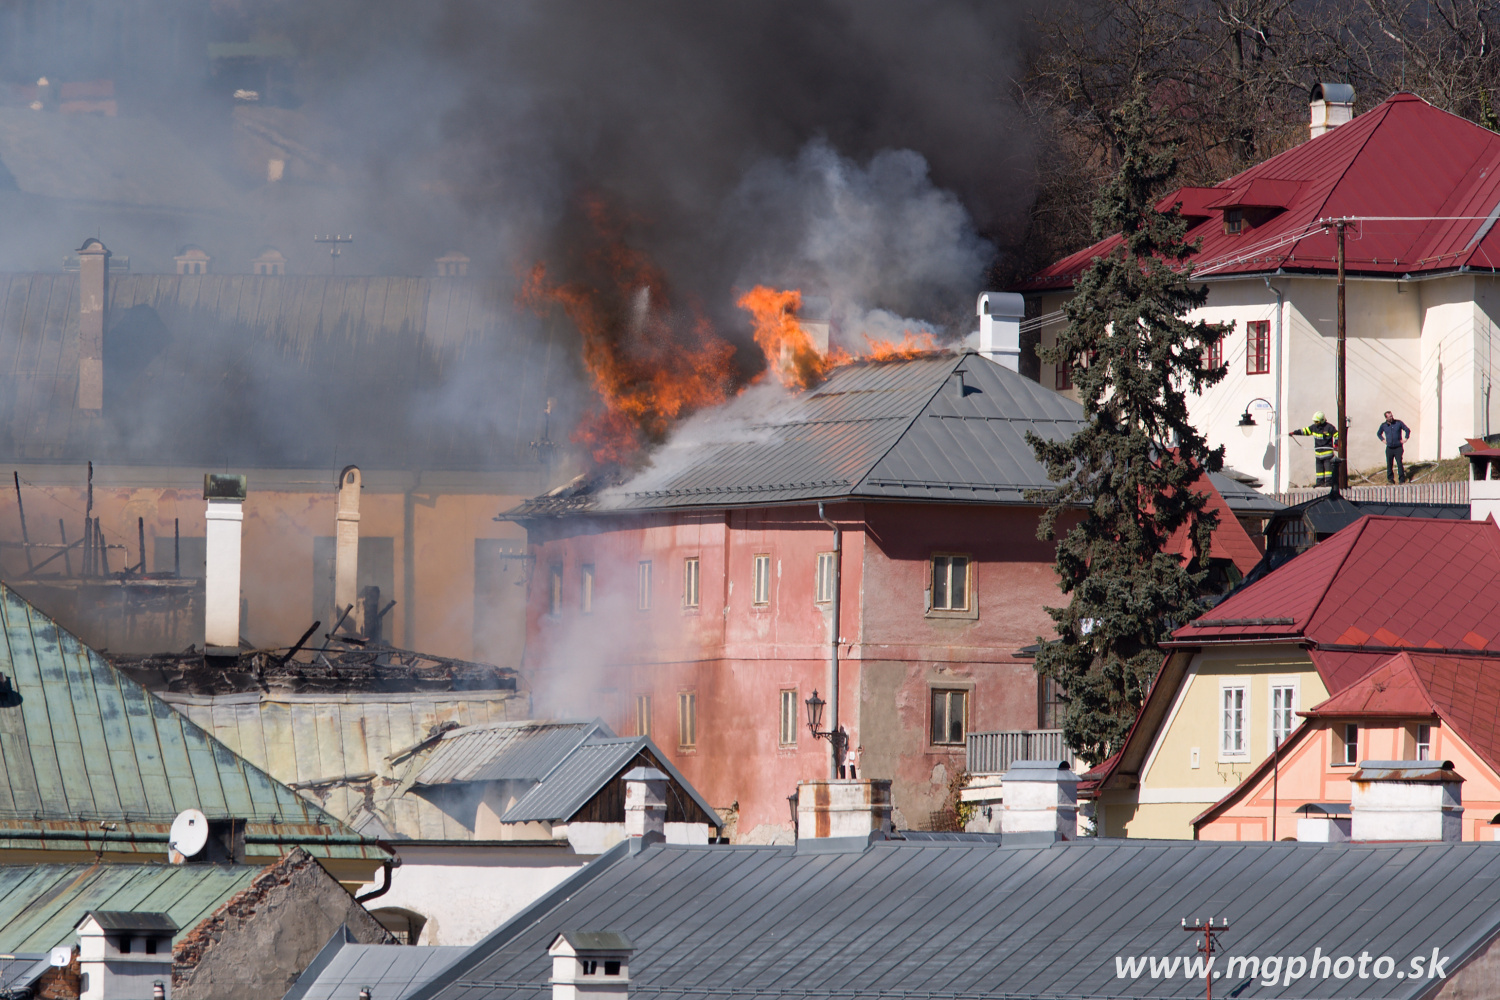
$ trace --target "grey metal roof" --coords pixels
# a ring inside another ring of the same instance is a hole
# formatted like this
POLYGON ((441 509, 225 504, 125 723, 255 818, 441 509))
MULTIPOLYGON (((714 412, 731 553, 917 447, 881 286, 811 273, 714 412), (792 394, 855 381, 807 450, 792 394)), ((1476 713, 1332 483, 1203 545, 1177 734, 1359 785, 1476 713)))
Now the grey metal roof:
POLYGON ((461 946, 421 946, 362 944, 355 941, 346 926, 341 926, 292 986, 283 1000, 357 1000, 362 989, 368 986, 375 1000, 395 1000, 426 984, 438 973, 468 949, 461 946))
POLYGON ((597 932, 569 931, 564 930, 558 935, 577 951, 607 951, 620 952, 633 950, 634 945, 629 937, 620 933, 607 931, 597 932))
MULTIPOLYGON (((1182 918, 1228 918, 1216 969, 1224 970, 1231 956, 1387 955, 1403 970, 1413 956, 1446 955, 1448 977, 1500 930, 1500 844, 1480 843, 1375 845, 1109 840, 1088 840, 1037 847, 887 841, 845 853, 800 852, 790 847, 694 847, 666 845, 615 848, 497 930, 407 1000, 545 1000, 550 995, 548 946, 565 928, 616 928, 632 937, 631 995, 689 1000, 731 997, 1201 997, 1203 979, 1118 975, 1116 959, 1189 957, 1195 941, 1180 928, 1182 918)), ((1434 988, 1426 978, 1351 980, 1306 978, 1264 987, 1238 974, 1214 982, 1214 993, 1227 996, 1417 998, 1434 988)))
POLYGON ((977 354, 965 353, 893 361, 859 362, 837 368, 817 388, 790 395, 771 385, 755 386, 725 406, 693 416, 653 456, 653 464, 628 482, 583 496, 576 490, 527 502, 508 514, 518 519, 584 510, 617 511, 682 507, 757 505, 844 497, 1024 504, 1026 491, 1049 486, 1045 472, 1024 438, 1028 430, 1054 440, 1072 433, 1083 419, 1080 405, 977 354))
POLYGON ((0 990, 8 991, 26 988, 50 968, 50 955, 26 953, 9 956, 0 956, 0 990))
POLYGON ((1287 505, 1274 498, 1224 473, 1209 474, 1210 480, 1233 512, 1238 515, 1262 514, 1267 515, 1286 509, 1287 505))
POLYGON ((414 780, 415 785, 435 785, 456 782, 507 780, 540 781, 584 741, 597 734, 613 735, 601 721, 589 722, 513 722, 456 729, 444 734, 439 743, 428 752, 414 780))
POLYGON ((167 913, 147 911, 92 910, 84 916, 91 916, 103 930, 174 932, 180 928, 167 913))
POLYGON ((502 822, 568 821, 611 781, 634 763, 657 764, 671 781, 670 787, 682 789, 705 815, 710 825, 720 828, 724 823, 712 807, 658 749, 648 737, 607 738, 596 735, 574 750, 502 815, 502 822))

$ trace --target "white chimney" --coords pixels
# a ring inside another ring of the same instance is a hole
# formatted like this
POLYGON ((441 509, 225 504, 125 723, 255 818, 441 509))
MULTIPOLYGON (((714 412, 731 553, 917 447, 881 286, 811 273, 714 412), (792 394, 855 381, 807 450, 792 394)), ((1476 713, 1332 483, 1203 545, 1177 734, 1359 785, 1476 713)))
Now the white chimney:
POLYGON ((978 352, 1014 372, 1019 370, 1020 344, 1020 323, 1025 311, 1024 299, 1019 293, 985 292, 978 297, 977 310, 980 324, 978 352))
POLYGON ((143 1000, 153 996, 154 985, 162 984, 162 1000, 170 996, 174 936, 178 928, 167 913, 95 910, 87 912, 75 927, 79 943, 79 962, 81 977, 79 1000, 143 1000))
POLYGON ((339 478, 336 525, 334 600, 335 606, 331 623, 336 625, 346 608, 356 605, 345 624, 351 624, 355 632, 364 633, 363 615, 357 597, 359 533, 359 507, 362 478, 359 468, 351 465, 343 468, 339 478))
POLYGON ((1312 89, 1310 96, 1310 136, 1316 138, 1333 129, 1352 120, 1354 113, 1355 91, 1351 84, 1340 83, 1317 83, 1312 89))
POLYGON ((1355 841, 1460 841, 1462 837, 1462 815, 1461 785, 1464 779, 1455 772, 1451 761, 1414 760, 1410 761, 1370 761, 1362 761, 1359 768, 1350 778, 1352 826, 1351 839, 1355 841))
POLYGON ((205 653, 212 656, 238 656, 240 635, 241 543, 244 501, 246 496, 246 478, 242 475, 210 474, 204 477, 204 497, 206 501, 205 653))
POLYGON ((813 838, 868 838, 871 833, 878 832, 889 834, 892 830, 892 806, 891 783, 889 779, 807 781, 799 783, 797 793, 797 836, 802 839, 813 838))
POLYGON ((655 833, 664 839, 667 810, 666 795, 669 779, 666 774, 654 768, 636 767, 623 776, 625 787, 625 830, 627 837, 643 837, 655 833))
POLYGON ((90 238, 76 251, 79 261, 80 306, 79 313, 79 355, 77 407, 84 410, 102 410, 104 377, 102 347, 107 314, 108 270, 110 253, 99 239, 90 238))
POLYGON ((1018 760, 1002 776, 1003 796, 1000 831, 1005 838, 1017 835, 1053 840, 1071 840, 1077 837, 1077 784, 1079 779, 1066 760, 1043 761, 1018 760))
POLYGON ((564 931, 554 938, 547 952, 553 958, 552 1000, 590 1000, 594 998, 626 998, 629 994, 629 961, 635 947, 629 938, 617 932, 592 932, 564 931))
POLYGON ((1466 445, 1470 466, 1469 496, 1470 516, 1471 520, 1482 521, 1493 514, 1500 523, 1500 448, 1487 445, 1483 448, 1472 448, 1466 445))

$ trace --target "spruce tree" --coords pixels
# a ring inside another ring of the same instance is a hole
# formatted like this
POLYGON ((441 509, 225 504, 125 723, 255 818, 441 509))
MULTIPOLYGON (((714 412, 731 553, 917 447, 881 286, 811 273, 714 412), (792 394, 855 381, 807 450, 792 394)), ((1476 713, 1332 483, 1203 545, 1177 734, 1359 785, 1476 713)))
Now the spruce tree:
POLYGON ((1123 243, 1092 261, 1064 309, 1068 322, 1053 347, 1038 349, 1043 360, 1068 367, 1087 418, 1083 426, 1067 440, 1047 441, 1031 433, 1028 440, 1057 488, 1039 494, 1048 504, 1038 536, 1051 541, 1063 527, 1054 567, 1070 600, 1066 608, 1049 608, 1058 638, 1042 641, 1035 668, 1058 685, 1065 705, 1064 740, 1085 759, 1098 762, 1119 749, 1161 661, 1159 645, 1175 626, 1202 612, 1199 586, 1207 568, 1210 539, 1217 518, 1193 486, 1202 475, 1222 468, 1223 447, 1213 449, 1188 420, 1187 395, 1219 382, 1226 369, 1206 367, 1209 345, 1224 334, 1225 327, 1183 318, 1206 301, 1208 288, 1192 283, 1187 226, 1175 207, 1163 214, 1154 205, 1177 172, 1173 149, 1157 144, 1161 123, 1141 85, 1112 117, 1120 169, 1098 194, 1092 214, 1096 238, 1121 233, 1123 243), (1179 529, 1188 532, 1196 557, 1187 565, 1163 548, 1179 529))

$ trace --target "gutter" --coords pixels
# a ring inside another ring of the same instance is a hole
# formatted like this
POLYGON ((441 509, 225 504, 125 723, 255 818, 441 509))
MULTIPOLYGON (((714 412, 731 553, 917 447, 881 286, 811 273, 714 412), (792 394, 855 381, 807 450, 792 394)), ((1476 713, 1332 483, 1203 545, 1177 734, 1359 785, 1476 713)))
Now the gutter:
POLYGON ((842 762, 840 758, 840 742, 837 737, 840 730, 839 709, 840 661, 839 657, 842 544, 842 533, 840 527, 825 514, 824 502, 820 501, 817 508, 819 519, 831 528, 833 535, 833 574, 831 599, 830 648, 829 652, 831 680, 829 701, 830 715, 829 732, 836 735, 831 740, 833 756, 830 779, 839 779, 842 762))
POLYGON ((1284 456, 1283 442, 1281 428, 1281 417, 1283 404, 1282 393, 1282 358, 1284 295, 1280 289, 1272 285, 1269 276, 1263 278, 1267 288, 1275 294, 1277 303, 1276 308, 1275 372, 1274 391, 1276 402, 1273 412, 1273 428, 1276 445, 1276 460, 1274 476, 1274 493, 1281 493, 1281 472, 1284 456))

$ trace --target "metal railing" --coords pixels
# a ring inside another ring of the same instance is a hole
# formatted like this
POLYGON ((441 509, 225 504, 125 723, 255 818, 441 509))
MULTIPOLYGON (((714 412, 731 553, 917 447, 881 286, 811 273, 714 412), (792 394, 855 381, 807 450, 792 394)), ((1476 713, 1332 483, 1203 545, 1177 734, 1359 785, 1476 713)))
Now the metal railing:
POLYGON ((1076 762, 1073 752, 1065 746, 1060 729, 974 732, 966 736, 966 770, 972 774, 993 774, 1006 772, 1014 760, 1067 760, 1071 764, 1076 762))
MULTIPOLYGON (((1464 504, 1469 503, 1469 484, 1466 480, 1457 482, 1415 483, 1392 485, 1352 486, 1340 491, 1346 499, 1358 502, 1464 504)), ((1307 501, 1325 495, 1328 491, 1324 489, 1296 489, 1272 495, 1278 501, 1291 505, 1307 501)))

